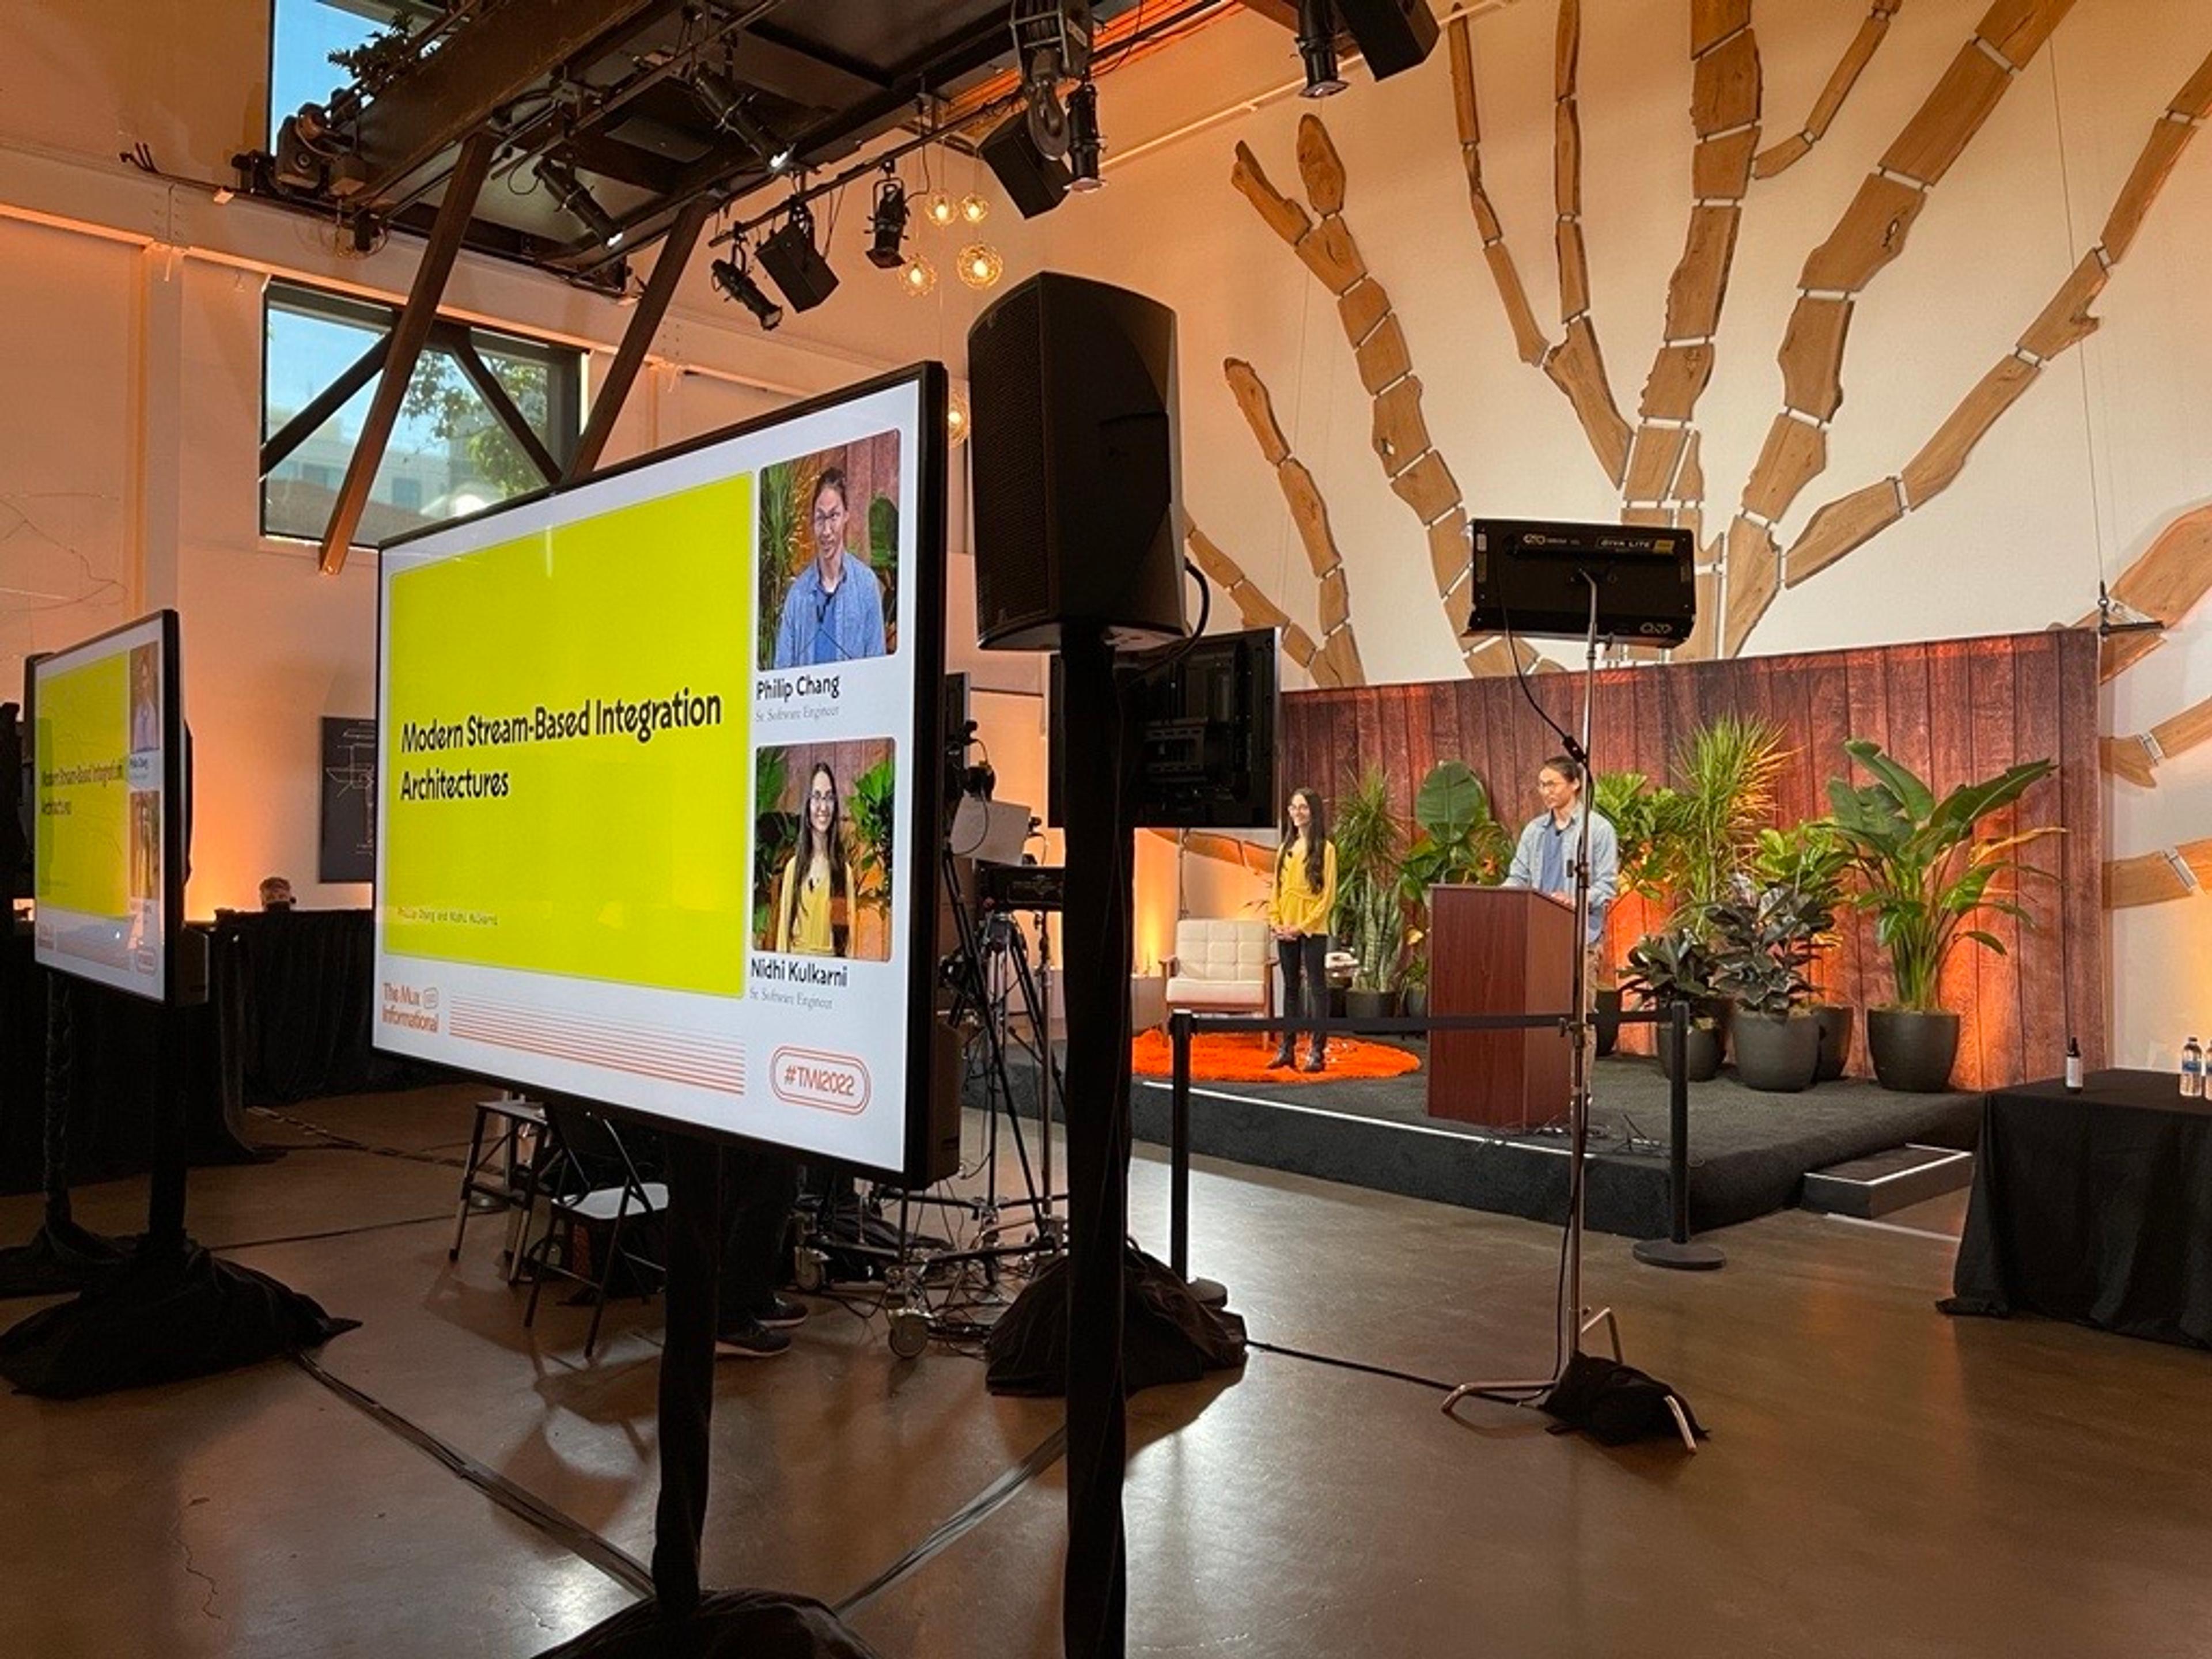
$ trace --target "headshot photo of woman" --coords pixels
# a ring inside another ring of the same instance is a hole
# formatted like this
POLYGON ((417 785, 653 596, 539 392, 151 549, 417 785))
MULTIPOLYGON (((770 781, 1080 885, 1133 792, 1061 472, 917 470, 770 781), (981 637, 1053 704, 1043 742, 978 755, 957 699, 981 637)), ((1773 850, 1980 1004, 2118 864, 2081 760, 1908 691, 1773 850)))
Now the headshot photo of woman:
POLYGON ((1328 838, 1324 805, 1318 792, 1301 787, 1291 795, 1276 863, 1273 889, 1266 915, 1276 939, 1284 985, 1284 1029, 1279 1047, 1269 1064, 1271 1068, 1294 1065, 1297 1033, 1304 1026, 1310 1041, 1303 1070, 1318 1073, 1325 1067, 1325 1046, 1317 1023, 1327 1016, 1328 992, 1325 971, 1336 887, 1336 854, 1328 838))
POLYGON ((826 763, 813 765, 801 806, 799 846, 783 870, 779 892, 775 948, 779 952, 843 957, 848 954, 853 906, 859 884, 847 850, 836 775, 826 763))

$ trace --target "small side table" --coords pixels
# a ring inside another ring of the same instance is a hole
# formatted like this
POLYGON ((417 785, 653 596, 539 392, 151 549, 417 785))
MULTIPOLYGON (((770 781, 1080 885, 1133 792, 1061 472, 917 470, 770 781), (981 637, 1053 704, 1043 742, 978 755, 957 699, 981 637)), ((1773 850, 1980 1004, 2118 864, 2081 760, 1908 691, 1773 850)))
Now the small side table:
POLYGON ((1135 1033, 1165 1025, 1167 1016, 1164 997, 1164 978, 1158 973, 1147 974, 1132 974, 1130 981, 1130 1011, 1132 1032, 1135 1033))
POLYGON ((538 1157, 544 1144, 545 1117, 540 1107, 521 1097, 504 1096, 478 1103, 458 1205, 455 1235, 448 1253, 449 1261, 457 1261, 471 1211, 478 1207, 508 1212, 505 1250, 507 1282, 514 1283, 520 1267, 520 1233, 538 1195, 538 1157))

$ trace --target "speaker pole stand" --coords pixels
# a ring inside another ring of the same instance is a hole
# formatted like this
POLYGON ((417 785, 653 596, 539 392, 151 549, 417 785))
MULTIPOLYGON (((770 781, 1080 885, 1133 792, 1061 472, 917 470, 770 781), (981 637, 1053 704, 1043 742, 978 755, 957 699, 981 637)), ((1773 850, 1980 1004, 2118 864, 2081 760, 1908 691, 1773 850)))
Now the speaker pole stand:
POLYGON ((1124 1266, 1130 1147, 1128 975, 1133 909, 1130 830, 1123 821, 1133 751, 1112 651, 1101 631, 1070 626, 1062 642, 1066 731, 1068 735, 1063 969, 1066 976, 1068 1346, 1066 1414, 1068 1448, 1068 1545, 1063 1595, 1063 1638, 1066 1659, 1121 1659, 1126 1639, 1126 1556, 1121 1496, 1127 1444, 1123 1362, 1124 1266))

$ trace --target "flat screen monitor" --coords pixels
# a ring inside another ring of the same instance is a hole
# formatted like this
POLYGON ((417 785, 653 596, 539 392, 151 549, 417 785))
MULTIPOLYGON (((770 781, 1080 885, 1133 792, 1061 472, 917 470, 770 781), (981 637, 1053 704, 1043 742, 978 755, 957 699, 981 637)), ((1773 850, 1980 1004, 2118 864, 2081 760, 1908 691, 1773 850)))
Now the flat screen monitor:
POLYGON ((1695 538, 1688 529, 1478 519, 1469 526, 1473 600, 1468 634, 1506 633, 1521 636, 1584 638, 1590 626, 1593 581, 1596 588, 1598 637, 1675 647, 1689 639, 1696 619, 1695 538))
POLYGON ((916 1174, 927 1159, 942 757, 945 376, 933 363, 793 408, 500 510, 390 544, 382 550, 374 1030, 378 1048, 691 1129, 743 1138, 890 1177, 916 1174))
POLYGON ((32 761, 32 847, 36 960, 44 967, 157 1002, 177 1000, 184 889, 184 753, 177 614, 165 610, 61 651, 31 659, 27 667, 25 703, 32 761))
MULTIPOLYGON (((1132 820, 1136 827, 1205 829, 1266 828, 1276 825, 1277 635, 1272 629, 1205 635, 1172 652, 1162 665, 1140 673, 1134 690, 1137 793, 1132 820)), ((1071 756, 1065 726, 1060 662, 1055 655, 1051 665, 1048 771, 1048 818, 1061 825, 1064 768, 1071 756)))

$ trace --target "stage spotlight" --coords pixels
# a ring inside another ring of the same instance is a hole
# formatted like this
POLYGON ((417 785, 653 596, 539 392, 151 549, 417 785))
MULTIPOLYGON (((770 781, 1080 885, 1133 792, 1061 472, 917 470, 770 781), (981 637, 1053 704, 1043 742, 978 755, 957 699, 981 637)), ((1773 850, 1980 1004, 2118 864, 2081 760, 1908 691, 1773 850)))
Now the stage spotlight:
POLYGON ((625 233, 580 180, 568 162, 550 155, 539 158, 536 173, 562 208, 585 225, 605 246, 611 248, 620 246, 625 233))
POLYGON ((1334 43, 1336 20, 1331 0, 1298 0, 1297 47, 1304 65, 1305 84, 1299 95, 1310 99, 1325 98, 1344 91, 1347 84, 1340 73, 1334 43))
POLYGON ((711 278, 726 296, 744 305, 756 318, 763 331, 774 331, 782 320, 784 312, 760 288, 742 264, 729 259, 715 260, 711 268, 711 278))
POLYGON ((989 213, 989 202, 979 194, 972 191, 962 198, 958 204, 958 215, 962 221, 970 226, 981 224, 989 213))
POLYGON ((794 146, 774 134, 746 106, 746 95, 725 76, 711 70, 700 70, 693 77, 692 87, 719 129, 731 131, 763 159, 770 173, 780 173, 788 170, 795 158, 794 146))
POLYGON ((810 210, 803 202, 793 201, 785 224, 759 245, 756 256, 759 267, 773 280, 793 310, 806 312, 823 303, 838 286, 837 276, 814 244, 814 222, 810 210))
POLYGON ((887 176, 878 184, 871 223, 871 244, 866 257, 872 264, 885 270, 898 269, 906 263, 902 249, 908 219, 908 207, 904 185, 895 176, 887 176))
POLYGON ((963 282, 976 289, 987 289, 995 284, 1003 272, 1003 259, 996 249, 987 243, 974 243, 962 248, 957 256, 957 270, 963 282))
POLYGON ((1067 100, 1068 141, 1066 164, 1070 176, 1067 188, 1072 191, 1091 192, 1103 186, 1099 169, 1102 144, 1097 124, 1096 86, 1087 79, 1077 87, 1067 100))
POLYGON ((937 273, 933 264, 918 252, 910 258, 902 269, 901 279, 902 286, 908 294, 916 297, 926 295, 933 290, 937 282, 937 273))
POLYGON ((949 195, 942 190, 934 190, 924 199, 922 211, 925 217, 933 227, 941 229, 950 228, 959 216, 959 210, 949 195))

